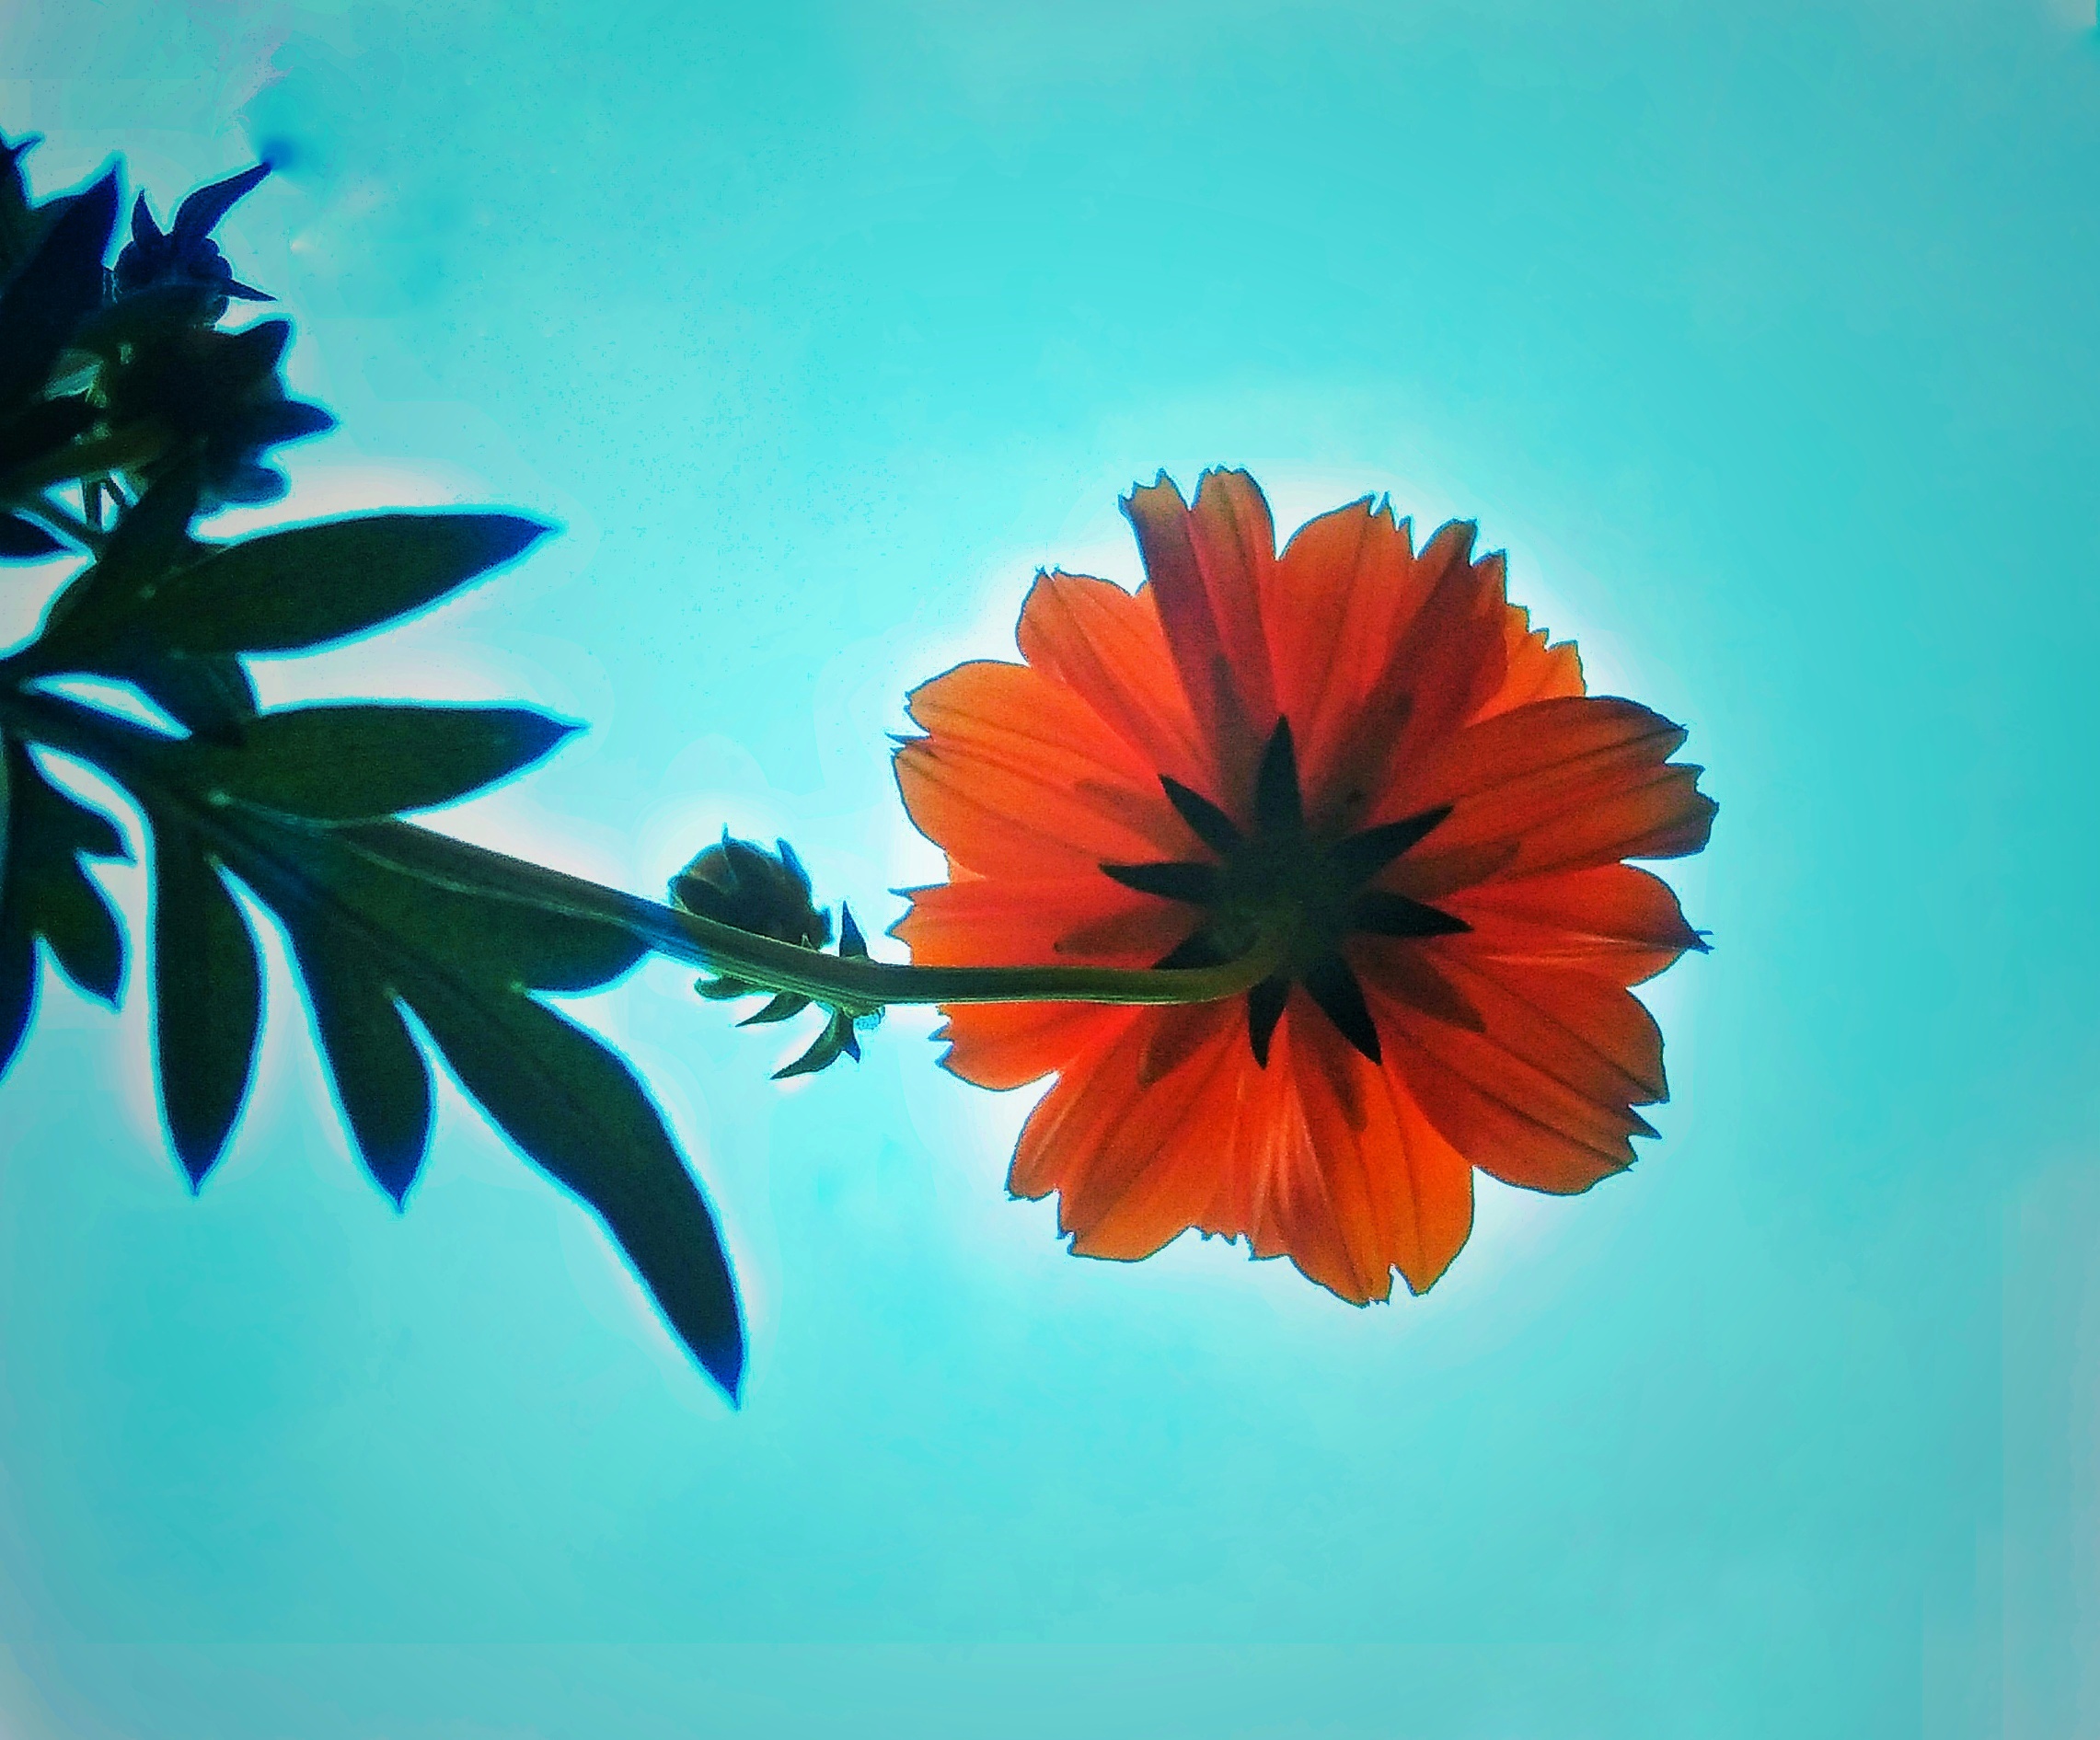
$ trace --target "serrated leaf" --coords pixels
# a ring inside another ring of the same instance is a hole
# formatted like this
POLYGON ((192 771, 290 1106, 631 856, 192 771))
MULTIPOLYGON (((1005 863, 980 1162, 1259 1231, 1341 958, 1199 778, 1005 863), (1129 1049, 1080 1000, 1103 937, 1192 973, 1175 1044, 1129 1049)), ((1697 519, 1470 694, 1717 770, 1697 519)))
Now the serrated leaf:
POLYGON ((240 801, 322 822, 366 820, 447 803, 510 777, 547 754, 575 728, 527 709, 425 705, 334 705, 294 708, 262 713, 244 722, 239 748, 225 750, 202 762, 204 778, 240 801))
POLYGON ((492 897, 506 860, 402 823, 322 828, 250 815, 233 821, 240 877, 283 919, 310 992, 347 1119, 361 1090, 376 1101, 405 1092, 407 1031, 387 1039, 397 1085, 360 1081, 359 1066, 341 1066, 358 1044, 329 1036, 344 1023, 322 1013, 334 1003, 363 996, 365 1021, 375 1017, 366 990, 346 989, 346 974, 362 974, 412 1008, 471 1095, 526 1155, 599 1213, 679 1337, 733 1398, 743 1362, 740 1308, 712 1216, 647 1094, 617 1055, 524 992, 525 984, 555 977, 592 985, 617 975, 643 952, 625 933, 492 897))
POLYGON ((529 998, 513 995, 471 1001, 443 982, 426 981, 402 989, 467 1092, 528 1158, 592 1207, 609 1230, 669 1323, 727 1395, 736 1398, 744 1365, 743 1325, 734 1284, 711 1212, 649 1097, 622 1059, 575 1025, 529 998))
POLYGON ((361 634, 427 606, 519 555, 550 529, 541 523, 502 513, 430 513, 362 515, 267 533, 233 544, 168 575, 134 600, 118 619, 87 624, 79 612, 64 619, 70 643, 89 632, 110 639, 137 637, 167 650, 196 654, 298 651, 361 634))
POLYGON ((102 302, 103 263, 117 209, 116 176, 113 170, 82 193, 69 199, 43 234, 34 252, 0 291, 0 407, 11 408, 40 394, 65 343, 84 317, 102 302))
POLYGON ((154 990, 156 1054, 164 1114, 173 1146, 194 1188, 199 1187, 222 1154, 250 1082, 261 1011, 261 984, 256 948, 248 923, 195 833, 164 812, 149 813, 152 825, 154 990))
POLYGON ((399 1205, 413 1182, 428 1150, 433 1117, 433 1089, 421 1049, 368 952, 359 949, 355 939, 306 913, 296 916, 282 913, 306 994, 317 1039, 329 1071, 340 1107, 363 1164, 374 1180, 399 1205))

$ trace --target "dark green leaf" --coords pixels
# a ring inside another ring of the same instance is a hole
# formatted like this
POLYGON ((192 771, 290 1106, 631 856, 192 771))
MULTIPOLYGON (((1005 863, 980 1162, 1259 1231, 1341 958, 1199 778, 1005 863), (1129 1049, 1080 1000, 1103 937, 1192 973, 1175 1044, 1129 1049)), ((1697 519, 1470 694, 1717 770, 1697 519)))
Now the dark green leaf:
POLYGON ((33 835, 52 842, 52 848, 102 859, 128 859, 130 852, 120 831, 106 814, 83 803, 50 783, 16 745, 19 759, 9 769, 16 787, 16 804, 33 835))
POLYGON ((62 350, 78 324, 102 300, 104 259, 116 213, 116 177, 113 170, 84 192, 69 199, 43 234, 35 252, 0 292, 0 407, 11 408, 41 393, 62 350))
POLYGON ((296 962, 306 986, 317 1040, 329 1066, 340 1106, 365 1166, 375 1182, 400 1204, 419 1171, 430 1140, 433 1109, 432 1085, 421 1053, 371 955, 353 934, 303 915, 285 923, 296 962))
MULTIPOLYGON (((179 1157, 195 1182, 216 1162, 247 1092, 260 1011, 260 981, 252 937, 224 878, 235 874, 283 920, 347 1123, 374 1177, 398 1199, 413 1180, 429 1135, 428 1077, 403 1009, 413 1013, 487 1113, 526 1155, 598 1213, 677 1335, 733 1399, 744 1365, 741 1314, 722 1244, 709 1207, 647 1094, 620 1056, 527 994, 530 983, 592 985, 617 975, 643 951, 631 938, 601 921, 565 917, 502 895, 508 885, 545 898, 549 873, 398 822, 328 827, 238 806, 221 807, 209 837, 153 803, 156 1038, 167 1122, 179 1157)), ((154 748, 148 764, 179 787, 212 750, 179 741, 154 748)))
POLYGON ((10 885, 16 878, 13 852, 17 835, 13 818, 12 768, 19 753, 18 745, 7 739, 0 747, 0 1076, 4 1076, 17 1050, 32 1012, 35 990, 33 942, 17 900, 10 897, 10 885))
POLYGON ((34 400, 0 424, 0 478, 74 440, 94 423, 98 412, 85 396, 34 400))
POLYGON ((523 709, 396 705, 307 706, 263 713, 245 722, 239 748, 224 751, 206 761, 204 778, 241 801, 326 822, 370 819, 445 803, 506 778, 544 755, 574 727, 523 709))
POLYGON ((47 671, 75 669, 120 674, 127 664, 140 664, 166 654, 166 647, 148 645, 141 656, 127 625, 139 608, 176 570, 208 553, 187 535, 198 509, 198 490, 193 479, 175 477, 156 481, 120 519, 101 555, 53 599, 37 645, 39 667, 47 671))
POLYGON ((409 1004, 473 1096, 521 1149, 599 1213, 678 1334, 733 1398, 742 1367, 742 1318, 712 1216, 645 1092, 616 1054, 523 993, 527 983, 594 985, 617 975, 640 956, 640 946, 608 926, 556 916, 494 896, 504 861, 402 823, 318 828, 229 812, 241 879, 285 920, 345 1112, 375 1178, 392 1192, 407 1188, 426 1131, 421 1067, 392 997, 409 1004))
POLYGON ((45 215, 29 204, 28 186, 20 169, 20 157, 41 140, 32 133, 12 142, 0 137, 0 279, 4 279, 32 252, 45 215))
POLYGON ((227 746, 241 741, 247 723, 255 716, 258 702, 253 685, 240 661, 232 655, 169 655, 160 658, 143 658, 126 675, 138 689, 200 740, 227 746))
POLYGON ((27 943, 42 935, 65 975, 83 991, 113 1005, 121 989, 123 968, 122 938, 104 895, 82 869, 78 855, 84 851, 105 857, 120 855, 122 842, 107 818, 50 785, 19 743, 10 740, 0 756, 0 801, 6 804, 5 826, 0 828, 0 927, 27 943))
MULTIPOLYGON (((108 817, 63 792, 42 776, 21 742, 8 739, 0 794, 12 795, 12 813, 20 826, 25 849, 38 856, 65 857, 77 852, 99 858, 122 858, 129 856, 121 835, 108 817)), ((0 826, 0 841, 6 837, 6 826, 0 826)))
POLYGON ((603 1220, 675 1331, 733 1400, 739 1390, 744 1361, 742 1319, 734 1285, 711 1212, 646 1093, 620 1057, 568 1020, 525 997, 469 1000, 442 981, 429 980, 402 989, 467 1090, 525 1155, 590 1206, 603 1220))
POLYGON ((34 1010, 36 997, 34 940, 7 916, 0 914, 0 1077, 5 1075, 17 1055, 34 1010))
POLYGON ((32 921, 50 945, 60 967, 77 988, 113 1007, 121 990, 124 960, 121 932, 103 893, 80 869, 76 859, 68 857, 52 864, 33 887, 32 921))
POLYGON ((16 561, 41 560, 65 552, 67 547, 36 523, 17 515, 0 514, 0 560, 16 561))
POLYGON ((260 1012, 261 985, 256 949, 246 920, 196 835, 164 812, 154 812, 152 822, 155 1038, 163 1107, 172 1143, 194 1187, 201 1184, 221 1155, 250 1081, 260 1012))
POLYGON ((230 546, 171 576, 133 607, 127 628, 158 645, 194 654, 300 651, 363 633, 435 602, 484 573, 519 556, 550 528, 539 523, 501 513, 431 513, 356 516, 260 535, 230 546))

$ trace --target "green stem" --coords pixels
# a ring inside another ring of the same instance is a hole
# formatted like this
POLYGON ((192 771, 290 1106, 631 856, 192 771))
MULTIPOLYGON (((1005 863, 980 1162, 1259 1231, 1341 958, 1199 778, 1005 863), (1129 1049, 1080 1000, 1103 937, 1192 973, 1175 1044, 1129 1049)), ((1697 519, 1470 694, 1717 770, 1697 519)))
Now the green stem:
POLYGON ((352 848, 392 868, 478 897, 495 897, 617 927, 660 953, 779 991, 868 1011, 892 1005, 1012 1003, 1059 1001, 1130 1005, 1169 1005, 1211 1001, 1245 992, 1275 969, 1281 945, 1265 945, 1233 962, 1209 968, 1141 969, 1077 966, 913 966, 825 954, 757 935, 486 848, 469 846, 397 821, 360 835, 352 848), (387 850, 387 836, 445 838, 445 855, 471 861, 471 873, 456 877, 434 873, 412 850, 398 854, 387 850))
MULTIPOLYGON (((913 966, 825 954, 755 934, 403 822, 387 821, 328 829, 352 849, 402 873, 480 899, 498 899, 615 927, 659 953, 774 990, 861 1013, 894 1005, 1074 1002, 1121 1005, 1176 1005, 1213 1001, 1244 993, 1275 971, 1282 952, 1281 939, 1267 939, 1236 961, 1206 968, 1135 969, 1092 966, 913 966)), ((181 782, 179 771, 183 742, 52 693, 0 692, 0 720, 26 737, 98 766, 133 790, 149 786, 192 814, 210 834, 224 831, 226 808, 181 782)), ((245 811, 243 819, 288 829, 318 829, 322 824, 260 811, 245 811)))

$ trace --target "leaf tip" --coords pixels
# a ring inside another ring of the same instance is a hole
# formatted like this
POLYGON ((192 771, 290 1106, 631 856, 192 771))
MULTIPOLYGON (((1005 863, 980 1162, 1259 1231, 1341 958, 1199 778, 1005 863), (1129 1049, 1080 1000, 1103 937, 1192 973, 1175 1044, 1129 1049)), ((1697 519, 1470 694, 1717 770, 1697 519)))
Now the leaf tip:
POLYGON ((743 1382, 745 1367, 745 1351, 740 1327, 738 1331, 730 1341, 695 1349, 703 1366, 733 1410, 741 1410, 743 1382))
POLYGON ((510 513, 498 513, 487 515, 488 566, 495 567, 520 558, 544 538, 552 535, 560 529, 555 523, 531 515, 510 513))

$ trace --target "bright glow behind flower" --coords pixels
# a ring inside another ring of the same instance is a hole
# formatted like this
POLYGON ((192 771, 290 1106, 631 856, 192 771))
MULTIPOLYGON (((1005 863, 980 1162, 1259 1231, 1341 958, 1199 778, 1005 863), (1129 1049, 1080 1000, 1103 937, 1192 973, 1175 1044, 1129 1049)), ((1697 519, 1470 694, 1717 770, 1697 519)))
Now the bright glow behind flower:
POLYGON ((1700 944, 1666 884, 1621 860, 1697 852, 1715 812, 1690 767, 1669 762, 1684 732, 1633 702, 1586 696, 1579 660, 1506 601, 1501 557, 1473 558, 1471 525, 1448 524, 1414 552, 1407 525, 1365 500, 1312 520, 1278 557, 1266 501, 1244 472, 1208 472, 1192 509, 1165 478, 1127 500, 1148 579, 1136 594, 1081 575, 1041 575, 1020 619, 1021 663, 965 663, 914 692, 910 712, 926 733, 898 750, 897 778, 913 820, 948 856, 950 882, 919 891, 895 931, 922 963, 1197 964, 1243 953, 1259 936, 1283 939, 1283 965, 1244 998, 1168 1009, 1052 1005, 949 1008, 950 1068, 987 1089, 1059 1077, 1023 1128, 1010 1181, 1017 1195, 1059 1194, 1061 1224, 1081 1254, 1138 1259, 1191 1227, 1248 1240, 1350 1300, 1388 1297, 1394 1269, 1418 1292, 1440 1276, 1471 1231, 1472 1168, 1538 1191, 1576 1193, 1632 1163, 1632 1135, 1655 1134, 1633 1108, 1666 1098, 1660 1033, 1629 989, 1700 944))

